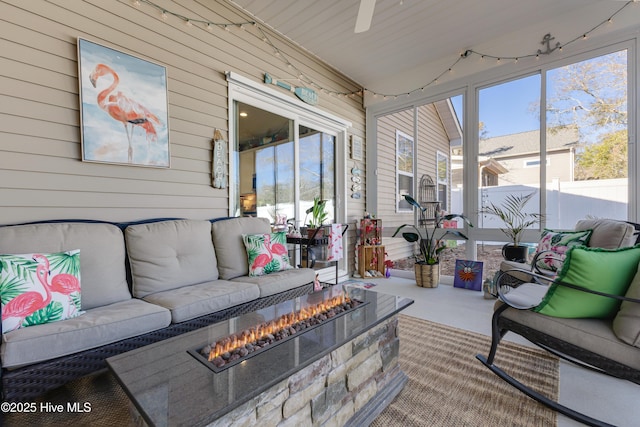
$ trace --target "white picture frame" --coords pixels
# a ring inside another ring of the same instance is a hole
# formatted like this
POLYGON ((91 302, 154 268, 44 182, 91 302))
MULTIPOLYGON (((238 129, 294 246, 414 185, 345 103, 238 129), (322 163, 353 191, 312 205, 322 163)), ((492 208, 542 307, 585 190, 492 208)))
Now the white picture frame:
POLYGON ((170 158, 167 74, 165 66, 78 37, 78 57, 80 104, 80 122, 82 153, 82 161, 162 168, 170 168, 170 158))

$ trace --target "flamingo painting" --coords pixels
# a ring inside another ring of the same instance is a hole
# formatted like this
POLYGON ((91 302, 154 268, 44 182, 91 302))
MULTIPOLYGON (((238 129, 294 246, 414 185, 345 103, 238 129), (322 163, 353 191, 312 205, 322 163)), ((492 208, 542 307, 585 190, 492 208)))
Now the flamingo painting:
POLYGON ((82 160, 158 167, 169 167, 168 93, 166 68, 160 64, 154 63, 102 45, 78 38, 81 122, 82 160))
POLYGON ((133 163, 133 150, 132 142, 135 125, 141 127, 145 132, 148 145, 152 142, 157 142, 157 133, 155 127, 161 125, 161 120, 147 108, 136 101, 128 97, 119 91, 115 92, 120 80, 118 75, 111 67, 101 63, 94 68, 89 77, 91 84, 97 88, 97 82, 100 77, 108 75, 112 76, 112 83, 98 94, 97 99, 98 106, 110 115, 113 119, 122 123, 124 127, 128 142, 128 162, 133 163))

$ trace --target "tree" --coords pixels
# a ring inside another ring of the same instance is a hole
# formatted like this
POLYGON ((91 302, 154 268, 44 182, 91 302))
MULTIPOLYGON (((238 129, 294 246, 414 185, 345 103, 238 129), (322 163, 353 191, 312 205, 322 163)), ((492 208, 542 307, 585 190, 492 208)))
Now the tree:
POLYGON ((621 130, 619 131, 610 133, 604 136, 601 142, 596 144, 591 144, 585 147, 584 151, 576 156, 576 164, 575 177, 577 180, 600 179, 627 178, 627 160, 628 156, 627 143, 627 130, 621 130))
POLYGON ((552 88, 547 105, 548 129, 559 129, 574 125, 578 127, 582 149, 576 156, 575 178, 579 180, 594 179, 622 178, 627 176, 627 60, 626 51, 621 51, 572 64, 550 71, 548 79, 552 88))

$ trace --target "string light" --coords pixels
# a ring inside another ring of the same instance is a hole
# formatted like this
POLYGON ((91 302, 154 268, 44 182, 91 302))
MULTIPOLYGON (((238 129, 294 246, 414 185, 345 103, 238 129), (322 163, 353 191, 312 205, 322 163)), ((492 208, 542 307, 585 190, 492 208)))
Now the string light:
POLYGON ((606 24, 611 24, 614 17, 623 11, 627 6, 640 4, 639 0, 627 1, 609 17, 588 31, 563 44, 558 43, 556 47, 545 52, 540 51, 534 54, 515 56, 496 56, 469 49, 459 55, 453 63, 428 83, 411 91, 394 94, 379 93, 365 87, 353 91, 343 92, 336 91, 322 87, 300 71, 296 66, 292 64, 284 54, 276 47, 256 21, 248 21, 233 23, 217 23, 209 21, 189 18, 161 7, 149 0, 132 0, 132 6, 138 8, 144 3, 160 11, 162 20, 167 20, 169 14, 184 21, 186 26, 193 27, 196 23, 211 33, 214 27, 219 27, 228 32, 232 26, 245 31, 247 25, 256 28, 259 34, 248 33, 260 39, 271 47, 274 55, 285 63, 289 69, 293 70, 301 81, 307 81, 322 92, 338 97, 351 98, 369 93, 375 98, 382 97, 385 101, 389 98, 397 99, 401 95, 411 96, 411 94, 418 91, 422 92, 431 85, 439 83, 439 79, 446 74, 452 74, 456 65, 462 60, 473 55, 478 55, 481 61, 487 58, 495 59, 497 64, 501 64, 501 60, 513 60, 515 64, 522 58, 534 58, 538 60, 541 54, 549 54, 556 50, 562 51, 563 47, 570 45, 579 40, 586 40, 589 34, 606 24))

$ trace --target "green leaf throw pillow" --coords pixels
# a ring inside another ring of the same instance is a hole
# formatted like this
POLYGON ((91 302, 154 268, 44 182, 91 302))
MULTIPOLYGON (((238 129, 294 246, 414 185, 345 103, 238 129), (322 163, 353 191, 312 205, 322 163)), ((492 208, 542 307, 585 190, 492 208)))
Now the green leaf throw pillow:
POLYGON ((6 333, 24 327, 52 322, 76 317, 81 314, 80 255, 79 249, 65 252, 46 254, 38 254, 0 255, 0 295, 2 315, 2 332, 6 333))
POLYGON ((560 285, 560 281, 592 290, 615 295, 624 296, 637 271, 640 260, 640 246, 630 247, 614 250, 577 246, 569 249, 563 266, 559 274, 551 285, 542 301, 533 311, 550 316, 565 318, 610 318, 616 314, 620 305, 618 300, 588 293, 560 285))
POLYGON ((247 250, 249 269, 249 276, 258 276, 269 273, 291 269, 293 268, 289 260, 288 251, 286 245, 286 232, 277 232, 279 233, 261 234, 243 234, 243 241, 247 250))
POLYGON ((541 236, 537 249, 536 254, 544 252, 536 262, 536 266, 540 269, 556 272, 560 270, 563 264, 567 252, 571 247, 581 245, 587 245, 592 234, 592 230, 576 231, 556 231, 548 229, 544 229, 541 236))

